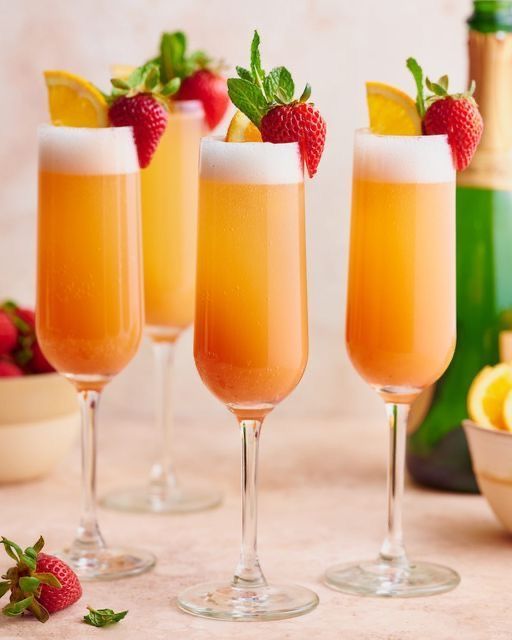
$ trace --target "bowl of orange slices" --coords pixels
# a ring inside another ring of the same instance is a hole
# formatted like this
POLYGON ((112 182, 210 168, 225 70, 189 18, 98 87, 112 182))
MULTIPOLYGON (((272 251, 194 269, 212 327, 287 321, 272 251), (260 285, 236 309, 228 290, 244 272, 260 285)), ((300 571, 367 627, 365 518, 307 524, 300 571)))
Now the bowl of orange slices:
POLYGON ((463 423, 471 455, 473 468, 479 487, 499 521, 512 534, 512 362, 505 363, 485 367, 475 378, 468 392, 468 412, 470 419, 463 423))

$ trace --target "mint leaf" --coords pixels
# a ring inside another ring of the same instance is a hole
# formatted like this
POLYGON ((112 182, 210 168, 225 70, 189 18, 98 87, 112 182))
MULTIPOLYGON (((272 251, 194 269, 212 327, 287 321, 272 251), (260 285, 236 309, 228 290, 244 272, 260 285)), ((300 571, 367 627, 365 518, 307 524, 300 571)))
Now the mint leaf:
POLYGON ((253 80, 251 72, 243 67, 237 65, 236 69, 238 76, 242 79, 252 82, 253 80))
POLYGON ((116 613, 111 609, 102 609, 96 610, 91 607, 87 607, 89 613, 83 617, 84 622, 92 626, 101 627, 116 623, 123 619, 128 614, 128 610, 116 613))
POLYGON ((33 595, 17 602, 10 603, 3 608, 2 611, 4 615, 11 616, 17 616, 23 613, 33 602, 33 595))
POLYGON ((163 33, 160 46, 160 58, 162 82, 166 83, 177 76, 180 77, 182 76, 186 47, 186 35, 182 32, 179 31, 171 33, 163 33))
POLYGON ((417 94, 416 105, 419 116, 423 119, 425 112, 425 99, 423 83, 423 71, 419 64, 414 58, 409 57, 406 62, 407 67, 411 72, 414 78, 416 84, 417 90, 417 94))
POLYGON ((265 73, 261 65, 261 59, 259 50, 260 40, 259 34, 255 30, 251 46, 251 50, 250 67, 253 80, 257 85, 263 89, 263 83, 265 79, 265 73))
POLYGON ((290 73, 285 67, 278 67, 271 70, 264 80, 264 87, 267 98, 272 101, 273 100, 286 104, 290 103, 293 99, 295 90, 294 82, 290 73))
POLYGON ((10 588, 10 583, 6 581, 2 581, 1 583, 0 581, 0 598, 8 592, 10 588))
POLYGON ((246 80, 238 78, 230 78, 227 82, 229 96, 233 104, 241 111, 259 128, 261 120, 268 110, 267 102, 260 87, 246 80))

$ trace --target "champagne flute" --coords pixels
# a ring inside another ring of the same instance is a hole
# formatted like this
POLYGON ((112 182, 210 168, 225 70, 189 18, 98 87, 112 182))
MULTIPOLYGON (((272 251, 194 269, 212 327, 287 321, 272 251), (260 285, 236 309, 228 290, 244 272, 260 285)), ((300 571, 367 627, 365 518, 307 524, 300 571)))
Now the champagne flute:
POLYGON ((81 579, 112 579, 143 572, 154 566, 155 558, 150 552, 107 546, 99 529, 96 514, 96 445, 97 413, 100 396, 106 384, 130 362, 139 347, 143 324, 139 180, 138 161, 131 128, 69 128, 44 125, 39 130, 38 280, 37 285, 37 336, 46 358, 77 390, 82 419, 82 513, 76 537, 70 548, 62 554, 81 579))

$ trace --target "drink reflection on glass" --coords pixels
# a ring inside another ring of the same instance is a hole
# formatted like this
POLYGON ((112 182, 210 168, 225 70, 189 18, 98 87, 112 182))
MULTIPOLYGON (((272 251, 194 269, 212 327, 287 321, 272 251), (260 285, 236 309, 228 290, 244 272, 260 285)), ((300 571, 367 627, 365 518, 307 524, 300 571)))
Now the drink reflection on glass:
POLYGON ((142 572, 154 565, 154 557, 147 552, 107 547, 99 530, 95 513, 96 455, 96 422, 99 399, 104 386, 130 362, 139 347, 143 323, 139 184, 139 168, 131 129, 126 127, 90 129, 44 126, 39 128, 39 177, 37 333, 42 350, 52 365, 76 387, 82 412, 82 450, 83 494, 82 516, 75 541, 65 553, 66 560, 81 578, 115 578, 142 572))
POLYGON ((346 336, 348 352, 354 367, 385 401, 390 431, 390 458, 388 474, 388 532, 378 558, 374 561, 335 566, 327 571, 326 580, 330 586, 347 593, 380 596, 421 596, 450 590, 458 584, 459 576, 452 570, 435 564, 410 562, 406 555, 402 537, 401 509, 403 490, 407 416, 411 403, 423 389, 435 382, 446 369, 452 357, 456 342, 455 302, 455 172, 446 136, 379 136, 363 130, 356 133, 355 143, 346 336))
POLYGON ((204 139, 201 148, 197 291, 194 356, 198 370, 204 383, 234 414, 239 424, 242 441, 242 546, 239 564, 231 583, 198 585, 187 590, 177 599, 181 608, 196 615, 225 619, 256 620, 284 618, 302 614, 314 608, 319 601, 315 593, 298 586, 268 585, 260 568, 256 547, 256 485, 258 446, 262 423, 267 414, 293 390, 303 376, 308 354, 303 173, 298 144, 227 143, 217 139, 204 139))
POLYGON ((179 336, 194 321, 197 227, 197 197, 199 146, 204 129, 204 115, 202 104, 197 101, 172 102, 166 129, 149 166, 141 171, 142 223, 146 332, 152 342, 156 369, 157 422, 159 437, 156 460, 151 469, 149 485, 115 491, 104 498, 104 505, 121 510, 165 513, 193 511, 215 506, 221 501, 219 491, 183 486, 177 479, 172 462, 173 414, 172 381, 175 344, 179 336))

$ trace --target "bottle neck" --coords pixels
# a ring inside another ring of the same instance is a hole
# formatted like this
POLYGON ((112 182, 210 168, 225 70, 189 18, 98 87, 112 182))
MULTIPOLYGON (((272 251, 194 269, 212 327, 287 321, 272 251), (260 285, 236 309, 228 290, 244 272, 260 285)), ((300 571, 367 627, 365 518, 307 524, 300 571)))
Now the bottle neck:
POLYGON ((483 33, 512 32, 512 0, 474 0, 474 12, 468 20, 468 24, 473 31, 477 31, 483 33))
POLYGON ((471 29, 469 33, 469 79, 476 82, 475 97, 484 121, 484 130, 481 141, 470 167, 464 172, 460 174, 458 179, 459 185, 505 190, 512 190, 512 116, 512 41, 512 32, 482 32, 471 29))

